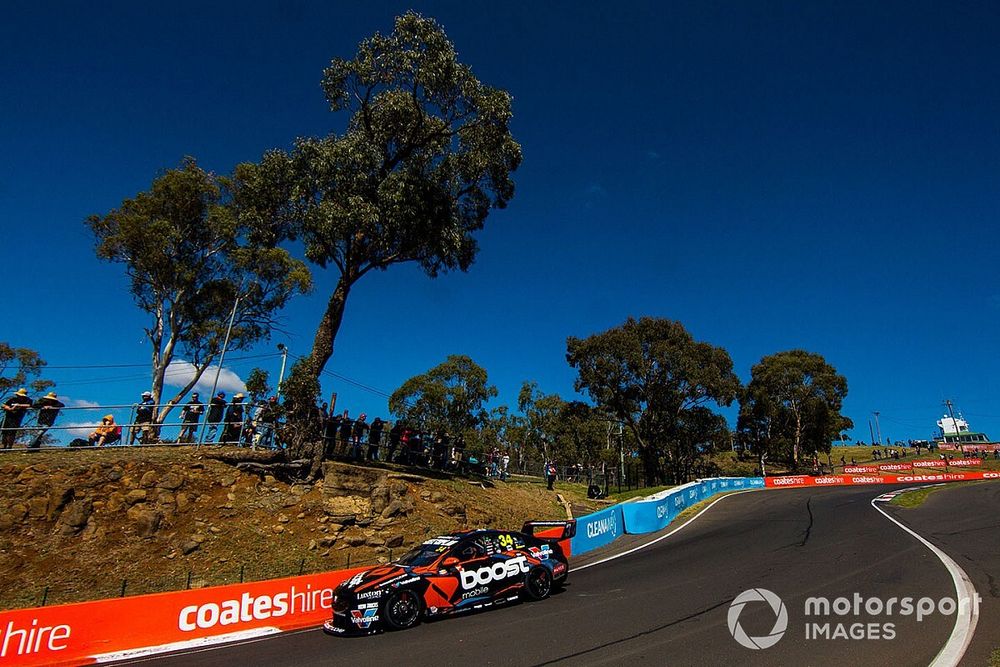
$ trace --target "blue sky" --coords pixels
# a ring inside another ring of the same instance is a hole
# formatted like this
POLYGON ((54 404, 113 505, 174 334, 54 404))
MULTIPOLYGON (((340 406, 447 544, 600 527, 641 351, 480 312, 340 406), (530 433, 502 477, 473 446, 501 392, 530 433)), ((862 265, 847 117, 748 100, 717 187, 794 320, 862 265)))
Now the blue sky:
MULTIPOLYGON (((61 395, 98 404, 131 402, 148 382, 145 368, 85 369, 55 366, 145 364, 150 352, 120 266, 97 263, 83 220, 148 187, 156 173, 190 155, 218 173, 300 136, 337 131, 345 118, 328 112, 318 81, 332 57, 353 55, 357 42, 411 7, 439 20, 480 79, 514 94, 514 131, 525 157, 511 206, 492 214, 479 238, 482 250, 472 270, 431 280, 407 265, 364 279, 353 291, 329 370, 386 393, 455 352, 469 355, 487 369, 504 403, 514 403, 521 381, 533 378, 544 391, 571 397, 574 374, 565 362, 565 338, 593 334, 641 314, 679 319, 696 337, 728 349, 742 378, 763 355, 798 347, 821 353, 848 378, 850 393, 844 409, 865 439, 870 412, 880 410, 883 437, 926 438, 950 397, 975 428, 999 437, 997 332, 1000 321, 997 215, 1000 210, 1000 6, 986 2, 698 2, 682 3, 396 3, 298 2, 266 3, 15 3, 6 7, 0 30, 6 55, 0 62, 0 226, 5 288, 0 294, 0 340, 37 349, 48 360, 61 395)), ((273 353, 277 341, 304 355, 336 275, 319 272, 315 296, 298 299, 285 312, 287 335, 240 356, 273 353)), ((339 406, 385 416, 384 395, 329 377, 324 390, 339 392, 339 406)), ((278 373, 278 358, 236 360, 230 368, 239 376, 258 364, 278 373)))

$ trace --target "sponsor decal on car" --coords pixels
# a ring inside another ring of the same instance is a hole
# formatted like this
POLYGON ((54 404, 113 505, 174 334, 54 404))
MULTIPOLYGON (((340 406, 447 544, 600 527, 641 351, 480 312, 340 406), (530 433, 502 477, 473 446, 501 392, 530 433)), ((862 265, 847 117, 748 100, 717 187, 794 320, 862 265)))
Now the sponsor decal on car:
POLYGON ((468 590, 479 586, 488 584, 493 581, 513 577, 529 571, 526 557, 522 555, 508 560, 485 566, 475 570, 465 570, 461 571, 462 588, 468 590))
POLYGON ((489 590, 488 586, 482 586, 473 589, 462 594, 461 599, 465 600, 477 597, 488 594, 489 590))
POLYGON ((375 589, 377 590, 368 591, 356 594, 359 600, 371 599, 375 599, 380 598, 383 594, 383 589, 375 589))
POLYGON ((397 587, 410 584, 415 582, 419 580, 419 577, 414 576, 402 580, 394 581, 392 584, 393 587, 397 587))
POLYGON ((372 623, 379 620, 377 606, 361 605, 367 608, 362 608, 351 610, 351 621, 362 629, 368 629, 372 623))
POLYGON ((444 537, 436 537, 423 542, 424 545, 437 546, 446 546, 444 547, 452 546, 458 543, 458 540, 454 538, 444 537))

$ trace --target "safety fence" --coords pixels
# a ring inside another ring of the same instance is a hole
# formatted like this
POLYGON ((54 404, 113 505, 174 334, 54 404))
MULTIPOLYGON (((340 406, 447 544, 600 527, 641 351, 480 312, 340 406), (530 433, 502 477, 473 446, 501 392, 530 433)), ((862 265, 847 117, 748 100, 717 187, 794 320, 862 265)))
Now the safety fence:
MULTIPOLYGON (((287 578, 71 604, 0 612, 0 665, 77 665, 140 657, 151 653, 188 648, 315 626, 329 617, 335 586, 367 568, 354 568, 287 578)), ((1000 472, 967 472, 876 477, 829 476, 825 477, 731 478, 706 479, 664 491, 638 501, 619 504, 577 519, 577 534, 569 544, 572 554, 578 555, 606 545, 625 534, 648 533, 661 529, 685 509, 726 491, 861 484, 939 482, 1000 479, 1000 472)))

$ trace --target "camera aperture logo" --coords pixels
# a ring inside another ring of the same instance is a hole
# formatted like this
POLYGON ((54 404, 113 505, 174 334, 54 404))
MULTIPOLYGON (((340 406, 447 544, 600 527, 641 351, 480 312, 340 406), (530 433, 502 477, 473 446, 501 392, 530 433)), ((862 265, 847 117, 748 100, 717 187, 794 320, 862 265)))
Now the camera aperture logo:
POLYGON ((785 605, 779 596, 769 590, 761 588, 755 588, 744 591, 735 598, 729 608, 727 620, 730 633, 739 644, 749 649, 766 649, 776 644, 783 637, 788 625, 788 613, 785 605), (766 602, 775 614, 775 622, 769 634, 757 637, 749 637, 739 622, 739 618, 745 606, 751 602, 766 602))

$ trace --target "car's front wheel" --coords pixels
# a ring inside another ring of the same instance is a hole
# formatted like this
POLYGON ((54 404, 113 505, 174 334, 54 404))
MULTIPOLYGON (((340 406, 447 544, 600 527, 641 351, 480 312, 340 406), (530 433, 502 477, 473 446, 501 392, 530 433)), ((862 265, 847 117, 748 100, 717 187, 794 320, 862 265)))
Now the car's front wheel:
POLYGON ((383 621, 386 627, 393 630, 401 630, 409 628, 417 624, 420 620, 423 610, 423 602, 421 597, 417 592, 405 589, 392 591, 384 600, 382 611, 383 621))
POLYGON ((541 600, 549 596, 553 586, 553 578, 550 570, 546 567, 540 565, 534 567, 527 573, 524 585, 524 593, 525 597, 531 600, 541 600))

